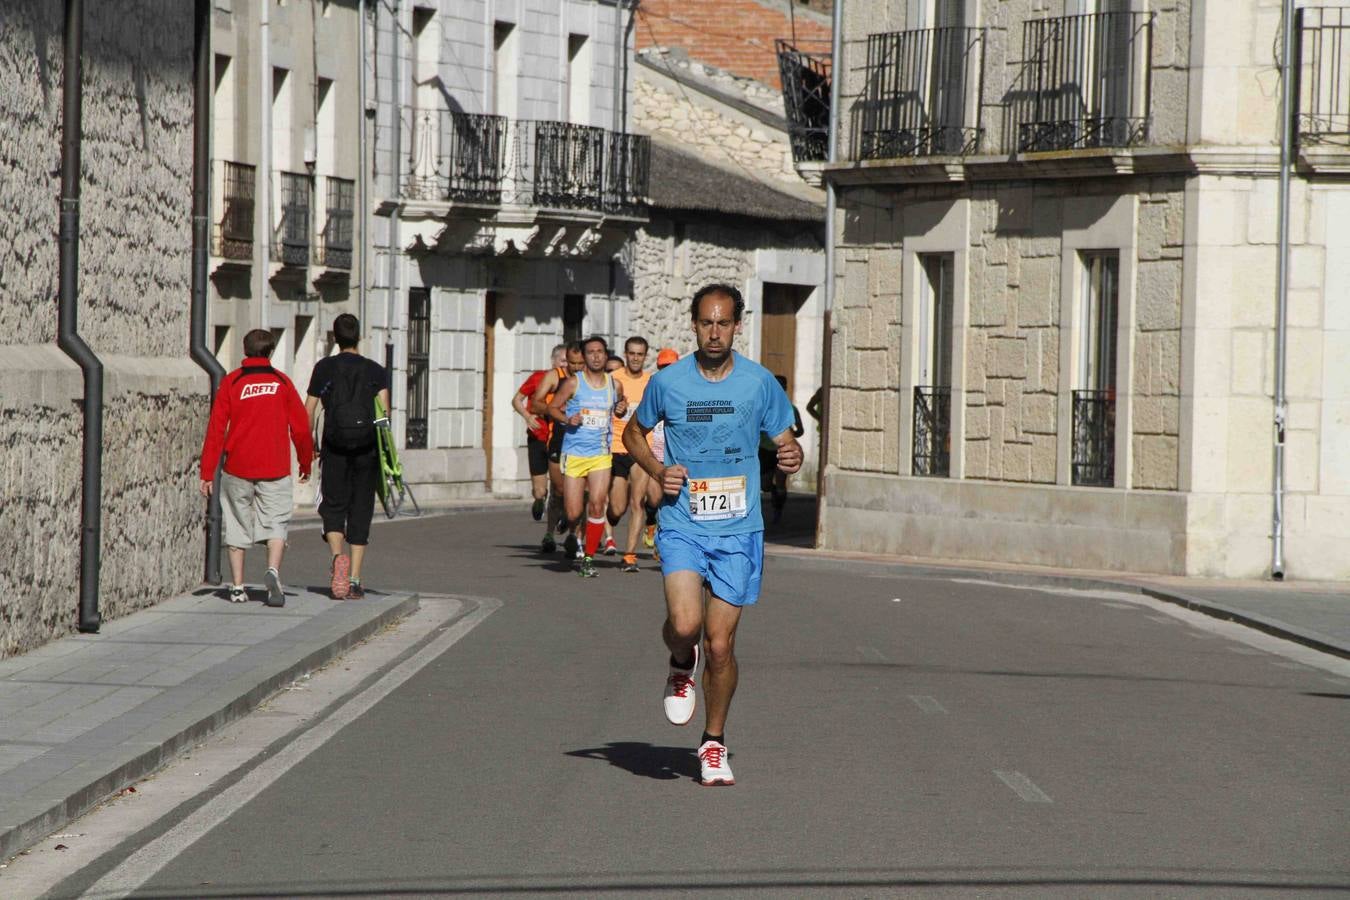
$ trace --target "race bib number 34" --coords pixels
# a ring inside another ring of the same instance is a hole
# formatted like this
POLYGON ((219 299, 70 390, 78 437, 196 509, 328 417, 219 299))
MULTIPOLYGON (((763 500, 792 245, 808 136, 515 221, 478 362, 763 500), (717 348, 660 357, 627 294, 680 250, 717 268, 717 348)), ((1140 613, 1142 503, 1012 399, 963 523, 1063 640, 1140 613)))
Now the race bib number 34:
POLYGON ((712 521, 745 517, 747 513, 747 501, 746 478, 742 476, 715 479, 692 479, 689 483, 690 514, 697 521, 712 521))

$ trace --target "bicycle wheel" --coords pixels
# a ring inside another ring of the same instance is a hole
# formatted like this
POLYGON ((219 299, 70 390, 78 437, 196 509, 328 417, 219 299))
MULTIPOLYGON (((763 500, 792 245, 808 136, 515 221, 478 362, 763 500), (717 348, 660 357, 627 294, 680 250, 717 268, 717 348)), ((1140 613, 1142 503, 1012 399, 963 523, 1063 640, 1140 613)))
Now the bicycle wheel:
POLYGON ((387 518, 392 519, 397 516, 402 504, 403 494, 402 486, 397 478, 391 474, 382 474, 380 481, 380 499, 387 518))

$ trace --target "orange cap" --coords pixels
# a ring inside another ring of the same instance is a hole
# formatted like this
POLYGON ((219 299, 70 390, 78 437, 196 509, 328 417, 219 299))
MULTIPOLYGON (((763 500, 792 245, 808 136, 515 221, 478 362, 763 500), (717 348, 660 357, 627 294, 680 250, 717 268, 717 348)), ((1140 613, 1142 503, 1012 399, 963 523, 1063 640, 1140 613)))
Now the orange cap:
POLYGON ((659 351, 656 361, 658 368, 669 365, 679 360, 679 354, 673 348, 665 348, 659 351))

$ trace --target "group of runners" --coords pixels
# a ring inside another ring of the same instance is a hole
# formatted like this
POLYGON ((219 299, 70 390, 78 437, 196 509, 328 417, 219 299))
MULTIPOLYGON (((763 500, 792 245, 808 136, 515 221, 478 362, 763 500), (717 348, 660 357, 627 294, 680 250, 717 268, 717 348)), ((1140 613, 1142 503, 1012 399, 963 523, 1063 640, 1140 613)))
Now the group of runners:
POLYGON ((688 725, 696 713, 698 670, 702 667, 706 722, 697 752, 702 785, 732 785, 724 727, 739 675, 733 647, 742 609, 758 601, 764 556, 764 523, 760 505, 761 465, 765 452, 783 477, 799 471, 802 461, 799 419, 781 383, 770 371, 731 349, 744 314, 744 300, 735 287, 714 283, 695 293, 689 309, 698 350, 680 359, 672 349, 659 352, 656 373, 645 370, 649 342, 638 336, 626 341, 620 366, 608 372, 609 348, 600 336, 555 349, 552 368, 535 373, 521 386, 515 405, 530 427, 529 451, 536 521, 548 514, 543 550, 553 552, 559 530, 569 559, 581 547, 580 575, 595 577, 594 559, 607 524, 616 526, 626 512, 631 515, 623 571, 637 571, 635 548, 655 509, 654 556, 661 564, 667 613, 661 633, 670 657, 662 696, 664 713, 671 724, 688 725))
MULTIPOLYGON (((532 516, 537 522, 547 516, 541 551, 552 554, 561 544, 565 558, 579 560, 579 575, 595 577, 594 556, 601 550, 612 556, 619 551, 612 532, 627 514, 630 518, 621 571, 638 572, 638 542, 654 550, 661 490, 646 471, 633 466, 631 455, 621 441, 624 429, 638 406, 653 372, 646 368, 651 346, 645 338, 634 336, 625 341, 623 357, 612 355, 605 339, 596 337, 553 348, 550 369, 536 371, 521 385, 512 403, 527 425, 527 454, 532 484, 532 516)), ((657 353, 657 371, 679 360, 678 352, 668 348, 657 353)), ((649 442, 659 460, 665 451, 659 429, 649 442)))

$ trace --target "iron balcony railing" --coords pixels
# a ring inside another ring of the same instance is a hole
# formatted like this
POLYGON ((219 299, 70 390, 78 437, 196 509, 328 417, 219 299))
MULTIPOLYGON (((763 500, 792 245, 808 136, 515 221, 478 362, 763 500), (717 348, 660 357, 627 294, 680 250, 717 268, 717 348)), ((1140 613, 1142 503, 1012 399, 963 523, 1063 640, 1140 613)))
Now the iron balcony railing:
POLYGON ((1113 12, 1030 20, 1024 24, 1024 44, 1027 54, 1024 77, 1029 92, 1015 103, 1018 112, 1017 151, 1024 152, 1136 146, 1147 142, 1149 135, 1150 63, 1153 13, 1142 12, 1113 12))
POLYGON ((350 270, 352 266, 354 238, 353 228, 355 185, 353 180, 326 176, 325 212, 326 218, 324 227, 318 236, 314 255, 316 264, 334 269, 350 270))
POLYGON ((307 174, 278 172, 280 219, 275 230, 273 244, 273 261, 289 267, 306 267, 310 261, 313 179, 307 174))
POLYGON ((1350 145, 1350 7, 1305 7, 1296 10, 1297 44, 1297 111, 1296 130, 1300 145, 1326 144, 1350 145))
POLYGON ((788 41, 780 39, 775 41, 790 141, 795 164, 828 159, 829 130, 831 95, 831 59, 828 53, 813 53, 802 49, 788 41))
POLYGON ((650 138, 592 127, 548 120, 511 120, 503 117, 443 111, 410 110, 412 141, 410 147, 409 171, 402 184, 404 198, 498 205, 502 204, 631 213, 646 206, 650 163, 650 138))
POLYGON ((508 123, 505 117, 438 110, 410 109, 411 126, 410 165, 403 186, 403 196, 411 199, 446 200, 494 205, 500 203, 508 123))
POLYGON ((964 155, 977 152, 982 134, 980 123, 980 98, 983 73, 984 33, 980 28, 942 27, 869 35, 867 48, 865 94, 855 108, 856 145, 860 159, 881 159, 943 155, 964 155))
POLYGON ((225 161, 216 161, 216 190, 218 190, 220 215, 214 226, 212 254, 222 259, 249 262, 253 259, 256 167, 250 165, 225 161))
POLYGON ((916 386, 914 392, 912 474, 923 476, 946 477, 950 475, 950 453, 951 391, 950 387, 916 386))
POLYGON ((1113 390, 1074 390, 1072 394, 1073 413, 1072 452, 1072 483, 1076 485, 1114 486, 1115 412, 1115 396, 1113 390))

